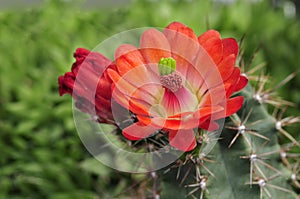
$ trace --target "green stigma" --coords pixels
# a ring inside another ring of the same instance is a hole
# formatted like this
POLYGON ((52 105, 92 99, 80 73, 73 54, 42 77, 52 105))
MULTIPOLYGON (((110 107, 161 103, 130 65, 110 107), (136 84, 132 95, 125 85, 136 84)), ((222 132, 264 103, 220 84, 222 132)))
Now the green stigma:
POLYGON ((161 76, 168 75, 174 72, 175 70, 176 72, 176 63, 175 59, 171 58, 161 58, 158 65, 159 73, 161 76))

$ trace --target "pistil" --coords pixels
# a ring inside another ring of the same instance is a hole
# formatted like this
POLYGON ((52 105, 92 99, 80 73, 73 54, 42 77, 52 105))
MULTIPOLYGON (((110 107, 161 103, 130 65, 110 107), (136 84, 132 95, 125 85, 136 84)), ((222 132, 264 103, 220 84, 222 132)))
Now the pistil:
POLYGON ((161 58, 161 59, 158 66, 160 77, 160 81, 163 86, 168 89, 174 93, 178 91, 181 87, 182 89, 182 80, 181 76, 176 70, 176 61, 172 58, 161 58))

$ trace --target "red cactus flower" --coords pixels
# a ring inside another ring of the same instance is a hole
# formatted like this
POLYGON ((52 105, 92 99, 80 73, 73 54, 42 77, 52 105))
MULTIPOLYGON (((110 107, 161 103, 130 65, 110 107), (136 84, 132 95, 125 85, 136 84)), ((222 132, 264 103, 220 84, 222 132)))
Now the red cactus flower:
POLYGON ((240 70, 235 65, 238 48, 237 42, 233 38, 222 39, 217 31, 211 30, 198 37, 191 29, 180 23, 174 21, 163 32, 153 29, 146 30, 141 36, 139 49, 131 45, 121 45, 116 51, 115 55, 117 71, 108 69, 108 73, 114 83, 113 97, 120 104, 136 115, 138 121, 123 130, 123 135, 130 140, 139 140, 151 135, 159 129, 169 134, 169 143, 176 148, 185 151, 191 150, 196 146, 195 131, 200 128, 212 131, 218 129, 217 120, 231 115, 239 110, 243 103, 243 96, 230 98, 233 92, 241 90, 247 83, 247 79, 240 74, 240 70))
POLYGON ((74 58, 77 60, 73 63, 71 72, 68 72, 58 78, 59 92, 61 96, 67 93, 73 96, 76 102, 75 103, 76 107, 82 111, 90 114, 97 118, 98 121, 102 123, 114 123, 111 110, 111 81, 107 75, 105 71, 106 68, 114 69, 115 67, 113 63, 108 59, 99 53, 95 52, 90 52, 89 50, 82 48, 78 48, 74 54, 74 58), (81 73, 80 78, 76 78, 80 69, 81 73), (96 86, 96 92, 90 91, 96 86), (76 82, 76 88, 75 85, 75 80, 76 82))
POLYGON ((239 110, 243 103, 243 96, 230 98, 233 93, 242 89, 248 82, 246 78, 240 74, 240 69, 234 66, 238 52, 237 42, 231 38, 222 39, 217 31, 210 30, 197 37, 191 29, 181 23, 175 22, 165 28, 163 32, 153 29, 146 30, 141 36, 139 48, 128 44, 120 45, 116 51, 114 64, 103 56, 97 53, 90 53, 82 49, 77 50, 75 54, 76 61, 72 68, 72 71, 59 78, 60 94, 69 93, 78 101, 84 100, 85 108, 79 107, 86 112, 95 106, 101 123, 113 120, 114 110, 111 106, 112 99, 136 116, 136 120, 122 130, 123 135, 130 140, 139 140, 147 137, 160 130, 168 134, 170 145, 182 151, 190 151, 196 147, 195 134, 199 128, 211 131, 217 130, 219 126, 217 121, 231 115, 239 110), (78 89, 74 89, 74 81, 77 74, 77 69, 87 61, 87 66, 82 73, 86 78, 79 80, 78 89), (96 99, 86 93, 84 88, 92 84, 97 84, 96 99), (109 66, 105 71, 103 66, 109 66), (104 72, 99 81, 99 75, 104 72))

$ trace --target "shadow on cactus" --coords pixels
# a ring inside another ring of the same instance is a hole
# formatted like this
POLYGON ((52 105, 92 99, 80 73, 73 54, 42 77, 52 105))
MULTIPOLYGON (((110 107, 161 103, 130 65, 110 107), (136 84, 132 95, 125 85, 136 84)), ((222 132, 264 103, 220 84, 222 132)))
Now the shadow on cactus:
POLYGON ((299 117, 283 117, 285 107, 293 104, 277 97, 275 91, 295 76, 294 74, 288 77, 273 88, 269 87, 269 78, 261 73, 262 64, 249 69, 251 64, 245 65, 236 40, 232 38, 222 39, 218 31, 210 30, 198 36, 188 27, 178 22, 173 22, 161 31, 153 28, 149 28, 133 32, 129 31, 112 37, 114 41, 92 51, 80 48, 75 53, 76 62, 72 66, 72 70, 59 78, 60 94, 72 94, 77 109, 89 115, 77 116, 77 110, 74 115, 78 131, 85 146, 98 160, 117 170, 134 173, 145 173, 145 180, 140 181, 133 189, 140 187, 141 198, 218 198, 222 199, 243 198, 296 198, 299 188, 299 155, 293 152, 294 148, 299 147, 298 141, 285 130, 285 126, 299 122, 299 117), (267 112, 267 105, 274 105, 273 116, 267 112), (280 137, 286 137, 291 143, 278 142, 280 137))

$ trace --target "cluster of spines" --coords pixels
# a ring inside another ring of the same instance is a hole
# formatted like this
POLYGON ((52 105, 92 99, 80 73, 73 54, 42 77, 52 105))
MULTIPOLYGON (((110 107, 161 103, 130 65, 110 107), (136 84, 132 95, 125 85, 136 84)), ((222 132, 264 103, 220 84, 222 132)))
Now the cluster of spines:
MULTIPOLYGON (((287 106, 292 106, 293 103, 283 100, 276 95, 275 91, 282 86, 292 79, 296 75, 295 73, 290 75, 278 84, 274 88, 270 89, 265 89, 265 86, 268 81, 268 77, 261 75, 252 79, 256 79, 256 84, 254 92, 252 99, 253 100, 260 105, 268 104, 274 106, 273 118, 275 122, 273 127, 276 132, 286 137, 286 138, 292 142, 286 145, 290 147, 281 146, 279 150, 270 151, 262 153, 258 153, 257 151, 254 151, 253 143, 250 143, 246 136, 243 136, 249 145, 250 150, 250 154, 240 157, 249 159, 250 163, 250 180, 249 184, 258 186, 260 190, 260 198, 262 199, 264 194, 268 198, 275 198, 268 189, 274 189, 285 192, 289 193, 293 193, 293 190, 281 187, 282 186, 272 184, 272 180, 281 177, 285 178, 284 174, 272 165, 267 162, 269 156, 274 154, 281 158, 283 164, 288 168, 291 173, 289 179, 295 187, 299 188, 298 184, 299 185, 297 177, 299 171, 298 167, 299 163, 299 158, 297 161, 298 154, 289 154, 289 158, 287 155, 288 151, 293 147, 299 147, 300 145, 298 141, 290 134, 283 127, 300 122, 300 117, 290 117, 282 118, 284 110, 280 114, 276 114, 278 110, 283 109, 287 106), (267 176, 263 170, 271 171, 272 175, 267 176), (292 167, 290 162, 296 162, 292 167), (264 166, 264 170, 260 169, 264 166)), ((250 128, 249 132, 253 135, 265 139, 265 143, 260 146, 256 146, 256 148, 261 148, 268 144, 268 139, 258 132, 253 132, 250 128)), ((237 129, 241 128, 241 126, 237 126, 237 129)), ((252 123, 248 125, 253 126, 252 123)), ((263 122, 262 120, 257 122, 263 122)))

